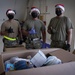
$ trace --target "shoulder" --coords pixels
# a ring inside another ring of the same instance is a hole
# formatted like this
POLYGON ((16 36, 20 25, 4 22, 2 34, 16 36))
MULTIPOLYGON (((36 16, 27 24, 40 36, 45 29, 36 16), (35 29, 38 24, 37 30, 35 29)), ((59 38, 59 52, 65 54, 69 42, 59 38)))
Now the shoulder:
POLYGON ((63 17, 67 19, 70 17, 64 16, 63 17))
POLYGON ((45 24, 44 23, 42 20, 38 19, 37 21, 41 23, 41 24, 45 24))
POLYGON ((51 17, 51 21, 57 19, 57 17, 53 17, 52 19, 51 17))
POLYGON ((17 20, 13 20, 15 19, 11 20, 15 23, 19 23, 19 21, 17 20))
POLYGON ((8 20, 7 20, 3 22, 2 25, 6 25, 8 22, 8 20))
POLYGON ((66 21, 71 21, 71 19, 69 17, 65 16, 64 15, 64 19, 68 20, 66 21))
POLYGON ((56 19, 58 17, 54 16, 56 17, 50 18, 52 19, 56 19))
POLYGON ((28 19, 26 20, 25 20, 24 24, 28 24, 28 23, 32 22, 32 19, 28 19))

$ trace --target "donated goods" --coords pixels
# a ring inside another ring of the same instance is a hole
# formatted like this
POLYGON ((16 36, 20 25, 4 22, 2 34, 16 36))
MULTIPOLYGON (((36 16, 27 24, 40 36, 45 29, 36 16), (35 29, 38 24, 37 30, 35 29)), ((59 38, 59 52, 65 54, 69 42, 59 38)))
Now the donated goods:
POLYGON ((20 58, 16 56, 17 57, 12 57, 10 60, 11 63, 14 64, 19 61, 23 60, 29 62, 31 60, 27 59, 20 58))
POLYGON ((27 59, 16 57, 18 56, 10 58, 10 60, 7 60, 5 63, 5 71, 7 72, 13 70, 18 70, 27 69, 35 67, 39 67, 51 65, 60 64, 63 62, 55 56, 51 56, 49 53, 45 55, 40 49, 33 57, 30 55, 27 56, 27 59))
POLYGON ((47 59, 45 55, 42 51, 39 50, 37 54, 31 59, 31 61, 33 64, 34 65, 37 67, 41 67, 46 61, 47 59))
POLYGON ((13 57, 11 58, 10 59, 10 60, 5 61, 5 71, 7 72, 13 70, 20 70, 24 69, 33 68, 33 64, 31 63, 29 59, 25 59, 17 57, 13 57))
POLYGON ((63 62, 55 56, 50 56, 46 59, 48 60, 43 64, 47 66, 50 65, 61 64, 63 62))
POLYGON ((27 62, 23 60, 22 60, 20 61, 19 61, 14 64, 15 70, 17 70, 28 69, 29 68, 27 62))
POLYGON ((6 72, 14 70, 14 65, 10 63, 11 64, 6 64, 6 68, 5 66, 6 72))
POLYGON ((39 50, 37 54, 31 59, 31 61, 33 64, 34 65, 37 67, 45 66, 46 64, 46 66, 49 65, 61 64, 63 62, 55 56, 48 56, 48 59, 43 52, 39 50))
POLYGON ((5 71, 7 72, 13 70, 14 70, 14 64, 10 63, 10 60, 9 60, 5 62, 5 71))

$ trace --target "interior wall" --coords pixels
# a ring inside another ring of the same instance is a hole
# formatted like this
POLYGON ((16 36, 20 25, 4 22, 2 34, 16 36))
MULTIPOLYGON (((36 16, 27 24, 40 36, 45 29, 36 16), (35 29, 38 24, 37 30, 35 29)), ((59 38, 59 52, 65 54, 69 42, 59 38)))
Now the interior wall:
POLYGON ((15 5, 14 9, 16 12, 15 18, 18 19, 20 20, 18 21, 23 21, 24 20, 24 16, 26 12, 27 8, 27 4, 26 6, 27 0, 15 0, 15 5))
POLYGON ((0 27, 2 23, 6 20, 7 20, 7 18, 6 13, 7 9, 12 9, 16 11, 15 19, 19 19, 20 21, 24 20, 24 16, 26 11, 25 12, 26 8, 26 1, 28 0, 0 0, 0 27))

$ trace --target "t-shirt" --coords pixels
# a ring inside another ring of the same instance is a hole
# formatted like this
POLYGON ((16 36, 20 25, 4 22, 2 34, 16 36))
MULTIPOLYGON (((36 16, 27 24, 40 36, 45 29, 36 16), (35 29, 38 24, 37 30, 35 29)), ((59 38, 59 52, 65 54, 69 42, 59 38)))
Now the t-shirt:
POLYGON ((53 34, 51 34, 51 39, 54 41, 66 41, 67 32, 68 30, 73 28, 71 21, 68 17, 62 16, 64 17, 56 17, 52 18, 49 24, 48 28, 49 30, 51 26, 55 31, 55 33, 53 34))
POLYGON ((27 20, 26 20, 24 25, 23 28, 24 30, 29 31, 33 28, 35 29, 37 36, 37 37, 41 38, 41 32, 45 30, 45 26, 43 22, 41 20, 37 19, 38 20, 29 19, 27 20))
POLYGON ((7 32, 9 28, 10 30, 11 28, 12 32, 7 34, 6 36, 14 38, 18 36, 19 32, 18 32, 20 28, 21 30, 21 27, 18 21, 14 20, 8 21, 10 20, 6 20, 6 21, 2 23, 1 28, 2 33, 4 31, 6 31, 7 32))

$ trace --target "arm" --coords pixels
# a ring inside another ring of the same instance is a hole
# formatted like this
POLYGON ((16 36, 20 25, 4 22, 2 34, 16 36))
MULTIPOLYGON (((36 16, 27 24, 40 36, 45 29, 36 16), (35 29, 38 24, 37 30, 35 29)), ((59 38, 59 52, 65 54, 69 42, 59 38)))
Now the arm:
POLYGON ((1 26, 1 34, 2 36, 6 35, 7 36, 8 35, 8 31, 6 31, 4 22, 1 26))
POLYGON ((8 35, 7 31, 1 31, 1 34, 2 36, 5 35, 7 36, 8 35))
POLYGON ((51 31, 50 22, 47 29, 47 31, 50 35, 51 33, 51 31))
POLYGON ((70 44, 71 46, 72 36, 72 29, 69 29, 67 32, 67 44, 70 44))
POLYGON ((72 39, 72 33, 73 27, 70 19, 68 18, 66 19, 67 25, 66 23, 67 27, 66 25, 67 29, 66 27, 67 35, 67 41, 66 50, 70 51, 70 47, 72 39))
POLYGON ((22 34, 26 36, 28 36, 29 32, 23 29, 22 30, 22 34))
POLYGON ((42 37, 44 44, 46 41, 46 31, 44 31, 46 30, 42 31, 42 37))
POLYGON ((23 39, 22 34, 21 26, 19 26, 19 36, 20 40, 19 38, 19 44, 22 44, 23 43, 23 39))
POLYGON ((71 21, 70 18, 66 18, 67 25, 66 23, 67 27, 66 25, 67 29, 66 27, 67 35, 67 44, 70 44, 71 45, 72 38, 72 34, 73 26, 71 21))
POLYGON ((50 35, 51 33, 52 27, 49 27, 49 25, 47 31, 50 35))
POLYGON ((19 30, 19 38, 22 39, 23 39, 22 36, 21 26, 19 24, 18 32, 19 30))
POLYGON ((27 20, 26 20, 22 28, 22 33, 24 36, 28 36, 29 35, 28 28, 27 30, 29 21, 27 20))
POLYGON ((52 22, 52 18, 48 26, 47 31, 50 35, 51 34, 55 33, 55 31, 52 27, 52 23, 51 25, 52 22))

